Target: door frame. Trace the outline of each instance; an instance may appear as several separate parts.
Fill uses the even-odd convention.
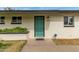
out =
[[[36,23],[35,25],[36,21],[35,23],[35,17],[43,17],[44,18],[43,21],[43,37],[46,37],[45,36],[45,16],[40,16],[36,15],[38,16],[34,16],[34,37],[36,37],[36,35],[35,31],[36,31],[35,27]],[[39,38],[43,38],[41,37],[39,37]],[[37,38],[38,38],[38,37],[37,37]]]

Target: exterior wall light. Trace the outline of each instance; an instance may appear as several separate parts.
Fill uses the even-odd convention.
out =
[[[47,16],[47,19],[49,19],[49,16]]]
[[[51,21],[50,20],[49,18],[51,17],[47,16],[47,21]]]
[[[55,40],[57,38],[57,34],[54,34],[53,38],[54,37]]]

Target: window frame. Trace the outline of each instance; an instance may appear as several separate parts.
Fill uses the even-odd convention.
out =
[[[0,24],[5,24],[5,16],[0,16]]]
[[[74,27],[74,16],[64,16],[64,27]],[[70,22],[68,21],[70,21],[69,17],[72,17],[73,20],[71,25],[69,24]],[[67,17],[67,20],[68,24],[65,24],[65,17]]]
[[[11,24],[22,24],[22,16],[12,16],[12,21],[11,21]],[[13,17],[15,17],[15,19],[13,19]],[[15,21],[14,21],[15,20]]]

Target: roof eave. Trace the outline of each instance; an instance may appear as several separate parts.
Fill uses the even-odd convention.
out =
[[[0,12],[79,12],[79,10],[0,10]]]

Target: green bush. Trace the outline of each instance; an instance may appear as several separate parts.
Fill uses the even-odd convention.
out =
[[[0,32],[2,32],[2,29],[0,29]]]
[[[1,31],[5,33],[8,32],[8,33],[12,32],[12,30],[7,28],[6,28]]]
[[[0,49],[4,49],[11,45],[10,43],[5,43],[7,44],[0,43]]]
[[[16,28],[7,29],[9,28],[1,29],[0,28],[0,33],[27,33],[25,34],[29,33],[28,29],[26,28],[18,27],[14,27]]]

